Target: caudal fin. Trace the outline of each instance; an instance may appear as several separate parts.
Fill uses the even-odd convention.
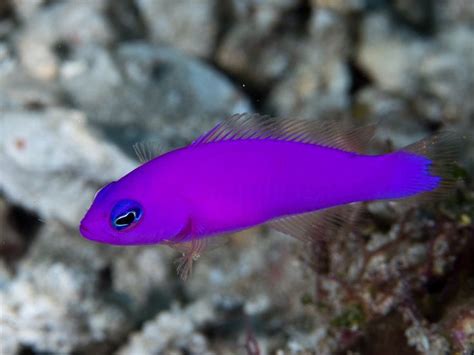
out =
[[[418,200],[430,200],[442,198],[454,187],[457,179],[455,175],[457,160],[464,138],[453,132],[449,131],[442,131],[391,154],[395,159],[399,160],[400,168],[397,174],[397,186],[399,197],[405,197],[412,196]]]

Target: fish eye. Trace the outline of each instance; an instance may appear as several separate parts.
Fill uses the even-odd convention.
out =
[[[122,230],[127,228],[139,221],[142,215],[142,210],[140,206],[137,202],[130,200],[125,200],[118,202],[112,210],[111,219],[112,226],[117,230]]]
[[[137,212],[133,210],[131,210],[125,214],[117,217],[114,221],[114,226],[120,229],[125,228],[129,226],[134,222],[137,220],[137,216],[138,216]]]

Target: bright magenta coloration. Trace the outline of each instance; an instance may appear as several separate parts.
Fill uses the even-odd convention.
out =
[[[339,124],[292,120],[276,120],[254,115],[236,115],[220,124],[190,145],[162,155],[144,164],[119,180],[108,185],[101,190],[81,223],[80,230],[84,237],[99,242],[120,245],[150,244],[161,243],[187,247],[186,252],[192,257],[201,252],[208,237],[217,236],[268,222],[276,228],[301,239],[310,239],[311,229],[323,228],[337,219],[342,220],[347,209],[340,206],[362,201],[402,198],[436,190],[446,183],[435,159],[437,155],[449,160],[452,156],[439,149],[449,136],[436,136],[396,152],[383,155],[363,155],[357,151],[372,137],[374,126],[347,130]]]

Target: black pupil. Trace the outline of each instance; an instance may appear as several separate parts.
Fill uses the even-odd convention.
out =
[[[134,221],[136,217],[136,213],[135,211],[131,211],[126,214],[117,218],[114,223],[118,226],[127,226],[134,222]]]

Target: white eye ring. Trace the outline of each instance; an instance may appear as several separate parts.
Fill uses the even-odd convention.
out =
[[[122,215],[117,217],[114,222],[114,224],[118,227],[126,227],[130,225],[132,223],[137,220],[137,215],[136,211],[132,210]],[[129,218],[130,215],[133,215],[133,219],[128,223],[124,222],[125,223],[120,223],[119,220]]]

